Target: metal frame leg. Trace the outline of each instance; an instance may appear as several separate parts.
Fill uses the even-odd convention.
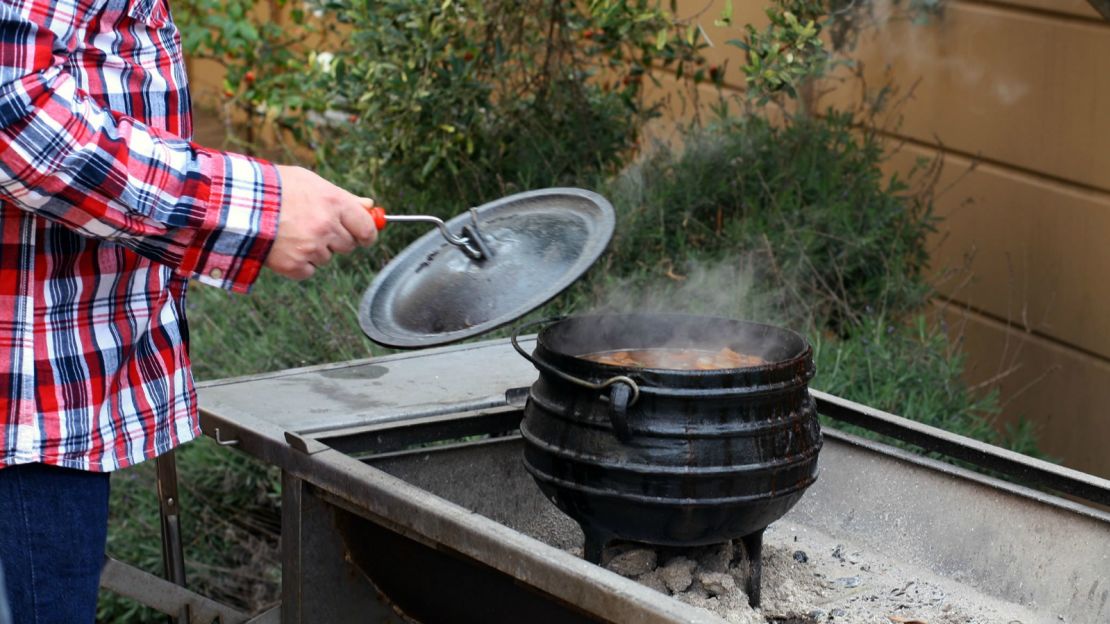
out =
[[[172,450],[156,458],[156,473],[159,504],[164,573],[167,580],[182,587],[186,587],[186,581],[180,519],[180,502],[179,498],[175,454]],[[178,624],[187,624],[190,618],[187,607],[173,619]]]
[[[342,538],[336,528],[336,509],[319,497],[311,485],[283,470],[282,477],[282,591],[281,624],[312,624],[318,622],[354,622],[359,621],[387,623],[403,622],[381,601],[375,588],[351,560]]]

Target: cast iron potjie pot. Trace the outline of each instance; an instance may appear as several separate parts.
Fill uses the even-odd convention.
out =
[[[759,602],[760,555],[763,529],[787,512],[815,480],[821,437],[814,404],[806,386],[814,373],[811,348],[802,335],[769,325],[719,318],[659,313],[567,317],[541,329],[534,352],[530,356],[513,340],[515,347],[539,369],[539,378],[531,387],[522,425],[525,466],[551,501],[580,524],[586,537],[585,557],[599,564],[604,546],[614,538],[671,546],[700,546],[742,538],[752,566],[747,595],[754,606]],[[632,368],[598,363],[578,357],[592,353],[662,347],[716,351],[726,346],[740,353],[761,356],[767,364],[753,367],[704,371]]]

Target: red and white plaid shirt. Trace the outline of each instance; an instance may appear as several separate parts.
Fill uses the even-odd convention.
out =
[[[108,471],[151,458],[199,434],[195,394],[188,357],[184,301],[189,278],[237,291],[246,291],[257,276],[276,235],[281,183],[273,164],[203,148],[186,140],[191,134],[190,103],[179,35],[164,0],[0,0],[0,466],[37,462],[95,471]]]

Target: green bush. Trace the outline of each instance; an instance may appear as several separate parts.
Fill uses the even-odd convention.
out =
[[[743,97],[762,106],[772,102],[780,104],[789,101],[802,110],[811,108],[816,97],[812,82],[825,75],[832,67],[854,64],[847,54],[857,46],[860,34],[866,30],[880,27],[892,21],[905,20],[918,24],[926,23],[942,11],[943,0],[894,0],[880,4],[869,0],[769,0],[765,12],[769,22],[759,30],[750,24],[743,25],[743,36],[726,42],[742,50],[740,68],[746,88]],[[732,26],[732,0],[726,0],[718,25]]]
[[[572,4],[525,0],[416,3],[406,0],[379,2],[343,2],[335,4],[337,17],[354,32],[335,53],[335,61],[314,77],[329,106],[349,120],[319,127],[321,162],[349,186],[376,194],[395,206],[410,204],[414,193],[432,200],[453,197],[476,203],[504,193],[521,183],[544,187],[585,167],[603,167],[617,162],[635,139],[634,125],[637,112],[633,89],[606,90],[587,80],[589,71],[581,51],[580,34],[593,26],[597,17]],[[624,42],[634,41],[638,32],[628,32]]]
[[[812,337],[817,375],[812,384],[814,388],[929,425],[1035,456],[1042,456],[1037,448],[1035,436],[1028,421],[1021,421],[1016,427],[998,428],[994,420],[1000,412],[996,392],[977,394],[962,381],[964,358],[956,343],[949,340],[944,327],[919,314],[904,322],[894,322],[882,315],[866,317],[847,340],[815,333]],[[873,437],[869,432],[836,421],[827,421],[834,427]]]
[[[620,207],[620,229],[608,264],[625,275],[637,274],[651,282],[689,262],[740,256],[753,273],[753,295],[773,296],[782,320],[799,327],[811,323],[845,336],[868,315],[882,313],[898,316],[919,308],[929,292],[922,273],[927,259],[924,239],[934,226],[928,183],[915,192],[900,177],[887,177],[879,167],[886,156],[876,135],[855,128],[851,116],[831,111],[823,118],[798,117],[778,126],[755,116],[727,119],[691,135],[681,156],[664,149],[617,181],[612,192]]]
[[[330,0],[289,8],[285,0],[270,4],[288,17],[279,25],[240,0],[186,0],[178,14],[187,53],[225,64],[227,109],[248,116],[252,124],[230,125],[232,142],[251,147],[257,125],[269,124],[280,138],[289,138],[316,151],[318,168],[343,186],[404,212],[424,211],[443,216],[519,189],[549,186],[580,179],[582,173],[618,170],[635,150],[642,123],[656,115],[657,106],[642,97],[648,69],[658,64],[696,82],[710,79],[698,50],[706,45],[696,24],[680,22],[656,0],[589,0],[581,3],[544,0],[447,0],[442,2]]]

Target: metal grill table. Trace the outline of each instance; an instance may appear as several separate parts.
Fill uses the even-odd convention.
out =
[[[200,391],[203,430],[218,441],[282,469],[282,605],[254,622],[402,622],[397,605],[424,622],[720,622],[724,621],[526,535],[537,518],[569,523],[540,493],[521,466],[517,428],[534,369],[501,340],[202,384]],[[954,577],[979,593],[1027,608],[1047,622],[1110,622],[1110,516],[1095,504],[1047,494],[826,428],[818,481],[784,520],[841,538],[941,577]],[[900,437],[1097,502],[1110,501],[1108,481],[1013,454],[815,392],[820,412]],[[222,622],[249,620],[225,610]]]

